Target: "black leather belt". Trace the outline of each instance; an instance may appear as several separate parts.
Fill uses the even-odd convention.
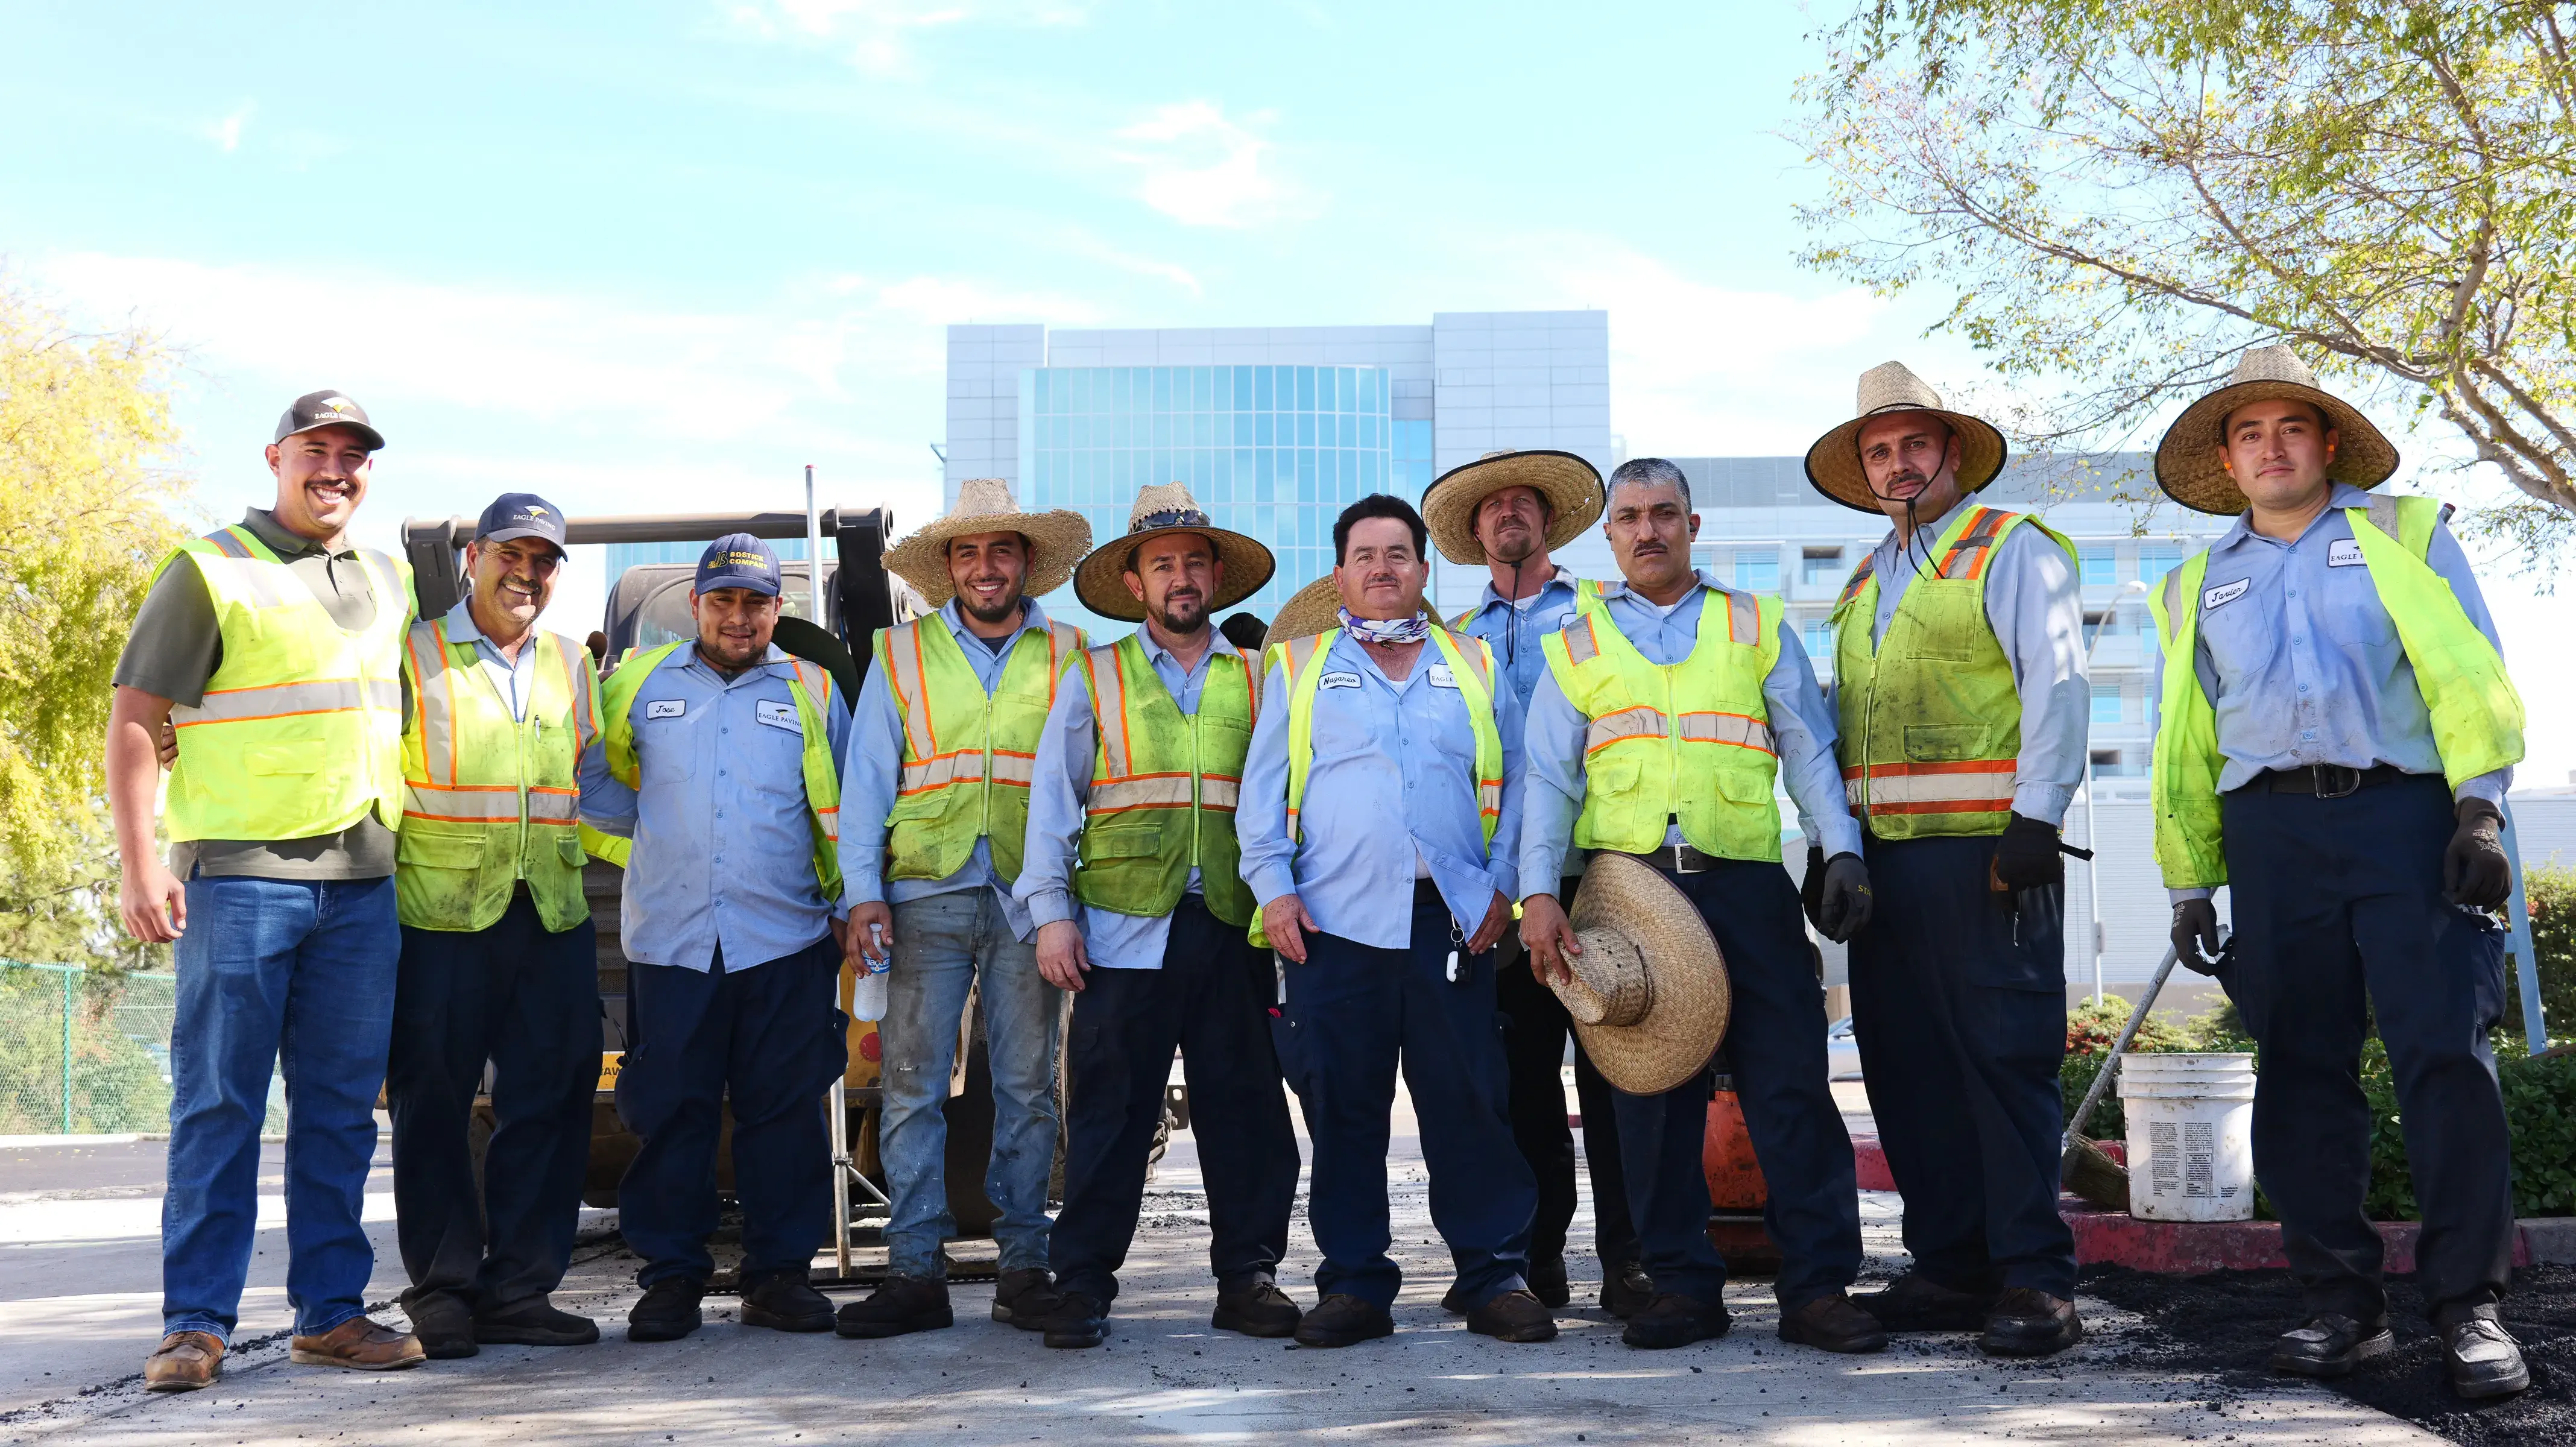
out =
[[[2394,766],[2382,764],[2365,769],[2336,765],[2321,765],[2263,771],[2242,787],[2248,790],[2276,793],[2311,795],[2321,798],[2338,798],[2348,796],[2362,788],[2395,782],[2411,776]]]
[[[1679,874],[1704,872],[1718,864],[1717,858],[1686,844],[1662,846],[1654,850],[1641,852],[1609,851],[1625,853],[1663,871]]]
[[[1422,878],[1414,881],[1414,899],[1417,904],[1432,904],[1439,905],[1444,903],[1435,880]]]

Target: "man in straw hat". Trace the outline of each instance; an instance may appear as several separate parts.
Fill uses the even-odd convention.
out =
[[[1478,604],[1452,621],[1454,630],[1485,639],[1499,656],[1501,677],[1524,707],[1544,663],[1541,640],[1597,604],[1599,586],[1552,563],[1551,552],[1583,534],[1600,516],[1603,498],[1600,476],[1586,459],[1563,451],[1490,452],[1441,476],[1424,495],[1423,514],[1434,546],[1454,564],[1487,567],[1491,579]],[[1530,1289],[1548,1306],[1564,1306],[1571,1298],[1562,1249],[1577,1203],[1574,1146],[1560,1073],[1571,1023],[1564,1004],[1529,973],[1515,933],[1507,930],[1496,970],[1511,1080],[1509,1103],[1516,1141],[1538,1180],[1539,1199],[1530,1245]],[[1623,1319],[1644,1305],[1652,1291],[1637,1260],[1637,1243],[1626,1209],[1610,1090],[1578,1043],[1573,1064],[1595,1203],[1595,1246],[1603,1270],[1602,1306]],[[1569,868],[1580,874],[1580,852],[1568,856]],[[1571,874],[1559,898],[1573,896]]]
[[[1776,1282],[1782,1339],[1845,1352],[1877,1351],[1887,1340],[1878,1323],[1846,1296],[1861,1259],[1853,1154],[1828,1082],[1823,1005],[1799,913],[1798,891],[1782,866],[1774,780],[1781,776],[1834,855],[1821,881],[1825,933],[1844,940],[1869,918],[1868,883],[1832,761],[1833,724],[1778,600],[1733,591],[1688,563],[1698,526],[1685,473],[1669,461],[1646,457],[1625,462],[1610,478],[1606,533],[1624,580],[1602,586],[1602,606],[1544,641],[1548,667],[1528,706],[1528,825],[1522,841],[1523,939],[1541,980],[1560,982],[1579,947],[1557,894],[1567,845],[1638,858],[1673,880],[1722,947],[1738,1024],[1721,1056],[1731,1070],[1769,1191],[1765,1226],[1785,1257]],[[1711,1203],[1701,1165],[1711,1061],[1655,1094],[1615,1095],[1628,1199],[1655,1294],[1622,1336],[1631,1346],[1672,1348],[1725,1332],[1724,1265],[1704,1232]]]
[[[1263,544],[1213,524],[1180,483],[1142,489],[1125,535],[1100,547],[1076,570],[1076,594],[1098,615],[1141,622],[1135,635],[1085,652],[1060,691],[1036,751],[1025,862],[1014,892],[1038,927],[1037,964],[1050,984],[1076,992],[1071,1023],[1065,1190],[1050,1249],[1064,1305],[1042,1323],[1049,1347],[1099,1346],[1134,1232],[1175,1048],[1183,1054],[1209,1205],[1216,1328],[1273,1338],[1294,1332],[1301,1312],[1274,1282],[1287,1242],[1299,1158],[1265,1012],[1274,995],[1271,963],[1246,938],[1256,904],[1239,871],[1234,808],[1255,718],[1254,665],[1212,627],[1214,613],[1261,589],[1275,566]]]
[[[947,1207],[945,1106],[969,989],[976,990],[988,1038],[995,1120],[986,1192],[1000,1213],[993,1230],[1001,1253],[994,1318],[1027,1326],[1059,1304],[1048,1271],[1047,1193],[1058,1132],[1053,1091],[1060,997],[1037,970],[1031,921],[1009,892],[1021,869],[1032,756],[1061,680],[1086,645],[1080,630],[1048,619],[1034,598],[1062,586],[1089,545],[1089,524],[1073,511],[1023,512],[1000,479],[966,480],[951,511],[887,551],[885,564],[939,611],[878,632],[846,754],[847,825],[842,843],[854,941],[873,959],[890,959],[880,1142],[891,1198],[888,1279],[868,1297],[841,1308],[837,1329],[847,1337],[884,1337],[952,1325],[941,1244],[956,1228]]]
[[[2396,468],[2397,451],[2359,411],[2325,390],[2285,346],[2250,351],[2226,385],[2188,407],[2162,438],[2154,461],[2160,486],[2185,507],[2242,517],[2219,541],[2175,570],[2151,597],[2164,657],[2153,771],[2157,856],[2175,899],[2174,942],[2185,963],[2222,976],[2261,1052],[2253,1141],[2257,1172],[2279,1218],[2309,1320],[2280,1338],[2271,1365],[2282,1372],[2333,1377],[2390,1350],[2380,1239],[2362,1213],[2372,1121],[2354,1072],[2373,1020],[2391,1058],[2423,1225],[2416,1276],[2463,1397],[2521,1392],[2530,1381],[2518,1348],[2496,1320],[2514,1241],[2507,1128],[2486,1036],[2503,1006],[2503,937],[2488,915],[2511,888],[2498,807],[2522,750],[2523,712],[2472,571],[2434,499],[2371,495]],[[2212,889],[2232,885],[2233,961],[2222,966]]]
[[[2051,1354],[2078,1341],[2073,1235],[2058,1213],[2062,1105],[2059,1078],[2066,1028],[2060,823],[2083,773],[2091,704],[2073,546],[2034,517],[1968,501],[2002,470],[2005,440],[1989,422],[1952,409],[1900,362],[1863,373],[1853,418],[1823,435],[1806,454],[1810,483],[1831,500],[1889,518],[1891,532],[1855,569],[1835,611],[1837,752],[1877,898],[1874,927],[1849,945],[1854,1021],[1874,1115],[1905,1205],[1908,1273],[1861,1303],[1892,1330],[1979,1330],[1984,1350],[2013,1357]],[[1823,875],[1821,847],[1809,845],[1809,880]]]
[[[1419,1122],[1436,1226],[1452,1252],[1469,1330],[1511,1342],[1551,1340],[1556,1324],[1524,1278],[1536,1185],[1510,1134],[1491,951],[1509,922],[1518,813],[1519,703],[1495,682],[1490,649],[1440,628],[1420,599],[1428,573],[1424,523],[1406,502],[1380,493],[1353,502],[1335,521],[1334,627],[1315,615],[1316,589],[1299,594],[1275,619],[1263,701],[1246,766],[1239,830],[1244,878],[1263,905],[1255,943],[1274,946],[1283,960],[1282,1051],[1314,1141],[1309,1219],[1324,1260],[1316,1275],[1322,1299],[1296,1329],[1300,1344],[1337,1347],[1388,1334],[1401,1273],[1392,1259],[1386,1176],[1388,1134],[1399,1056]]]

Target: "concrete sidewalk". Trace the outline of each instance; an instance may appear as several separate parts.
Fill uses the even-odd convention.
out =
[[[608,1246],[585,1251],[558,1303],[602,1316],[608,1340],[586,1349],[487,1348],[479,1358],[375,1377],[286,1365],[282,1336],[246,1346],[216,1389],[177,1398],[146,1398],[133,1381],[153,1326],[121,1310],[84,1318],[79,1273],[52,1276],[60,1296],[29,1280],[42,1249],[0,1248],[12,1318],[0,1341],[14,1383],[22,1351],[66,1330],[85,1345],[59,1351],[44,1403],[0,1413],[0,1443],[129,1444],[418,1440],[481,1443],[920,1441],[1094,1443],[1164,1440],[1535,1442],[1952,1442],[1979,1436],[2090,1444],[2216,1440],[2374,1444],[2437,1440],[2326,1392],[2282,1386],[2253,1391],[2126,1366],[2137,1324],[2087,1301],[2092,1341],[2041,1367],[1987,1361],[1964,1337],[1912,1338],[1881,1357],[1839,1358],[1779,1343],[1767,1282],[1730,1288],[1737,1329],[1725,1340],[1660,1354],[1625,1349],[1586,1279],[1555,1343],[1510,1347],[1472,1336],[1435,1304],[1450,1276],[1431,1226],[1417,1141],[1400,1133],[1391,1147],[1398,1257],[1408,1274],[1395,1338],[1339,1351],[1304,1350],[1210,1331],[1204,1207],[1190,1136],[1183,1134],[1158,1175],[1109,1344],[1096,1352],[1061,1352],[989,1319],[990,1286],[956,1287],[957,1328],[883,1343],[789,1336],[740,1327],[729,1298],[710,1298],[708,1328],[683,1343],[637,1347],[622,1339],[635,1261]],[[1875,1274],[1899,1267],[1895,1198],[1872,1192],[1864,1201]],[[1300,1220],[1284,1285],[1311,1303],[1314,1247]],[[1576,1224],[1577,1276],[1593,1279],[1585,1214]],[[150,1258],[151,1241],[119,1236],[131,1268]],[[0,1207],[0,1230],[20,1241],[14,1207]],[[109,1242],[89,1242],[91,1270],[110,1261]],[[397,1286],[386,1251],[377,1286],[387,1296]]]

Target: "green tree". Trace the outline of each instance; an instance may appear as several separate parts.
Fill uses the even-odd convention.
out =
[[[2524,495],[2481,521],[2544,555],[2576,538],[2576,144],[2576,5],[2505,0],[2159,0],[1863,0],[1856,14],[1819,34],[1828,59],[1800,88],[1799,138],[1830,179],[1824,200],[1801,211],[1814,239],[1806,263],[1891,293],[1929,284],[1956,291],[1942,327],[1966,337],[2008,378],[2051,390],[2021,418],[2021,431],[2041,443],[2117,436],[2222,378],[2244,346],[2285,339],[2324,373],[2398,407],[2440,416]]]
[[[17,280],[0,271],[0,954],[21,958],[134,962],[138,956],[112,924],[116,866],[103,803],[101,755],[112,673],[130,621],[160,557],[183,535],[174,517],[189,482],[171,463],[178,439],[168,400],[179,359],[161,337],[138,327],[84,334]]]

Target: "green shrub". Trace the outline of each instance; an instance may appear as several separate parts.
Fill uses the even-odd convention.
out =
[[[2576,1040],[2576,868],[2557,866],[2526,867],[2524,881],[2539,969],[2544,1023],[2554,1041]],[[2525,1038],[2519,979],[2508,979],[2505,1029],[2518,1039]]]
[[[2106,1059],[2134,1005],[2118,995],[2105,995],[2098,1005],[2088,999],[2069,1010],[2066,1053],[2060,1071],[2063,1116],[2069,1123]],[[2200,1044],[2195,1032],[2199,1019],[2178,1027],[2151,1014],[2141,1025],[2130,1053],[2163,1053],[2177,1050],[2237,1048],[2229,1046]],[[2125,1136],[2125,1116],[2115,1083],[2097,1106],[2084,1133],[2095,1139],[2119,1139]],[[2227,1012],[2233,1021],[2232,1005]]]

